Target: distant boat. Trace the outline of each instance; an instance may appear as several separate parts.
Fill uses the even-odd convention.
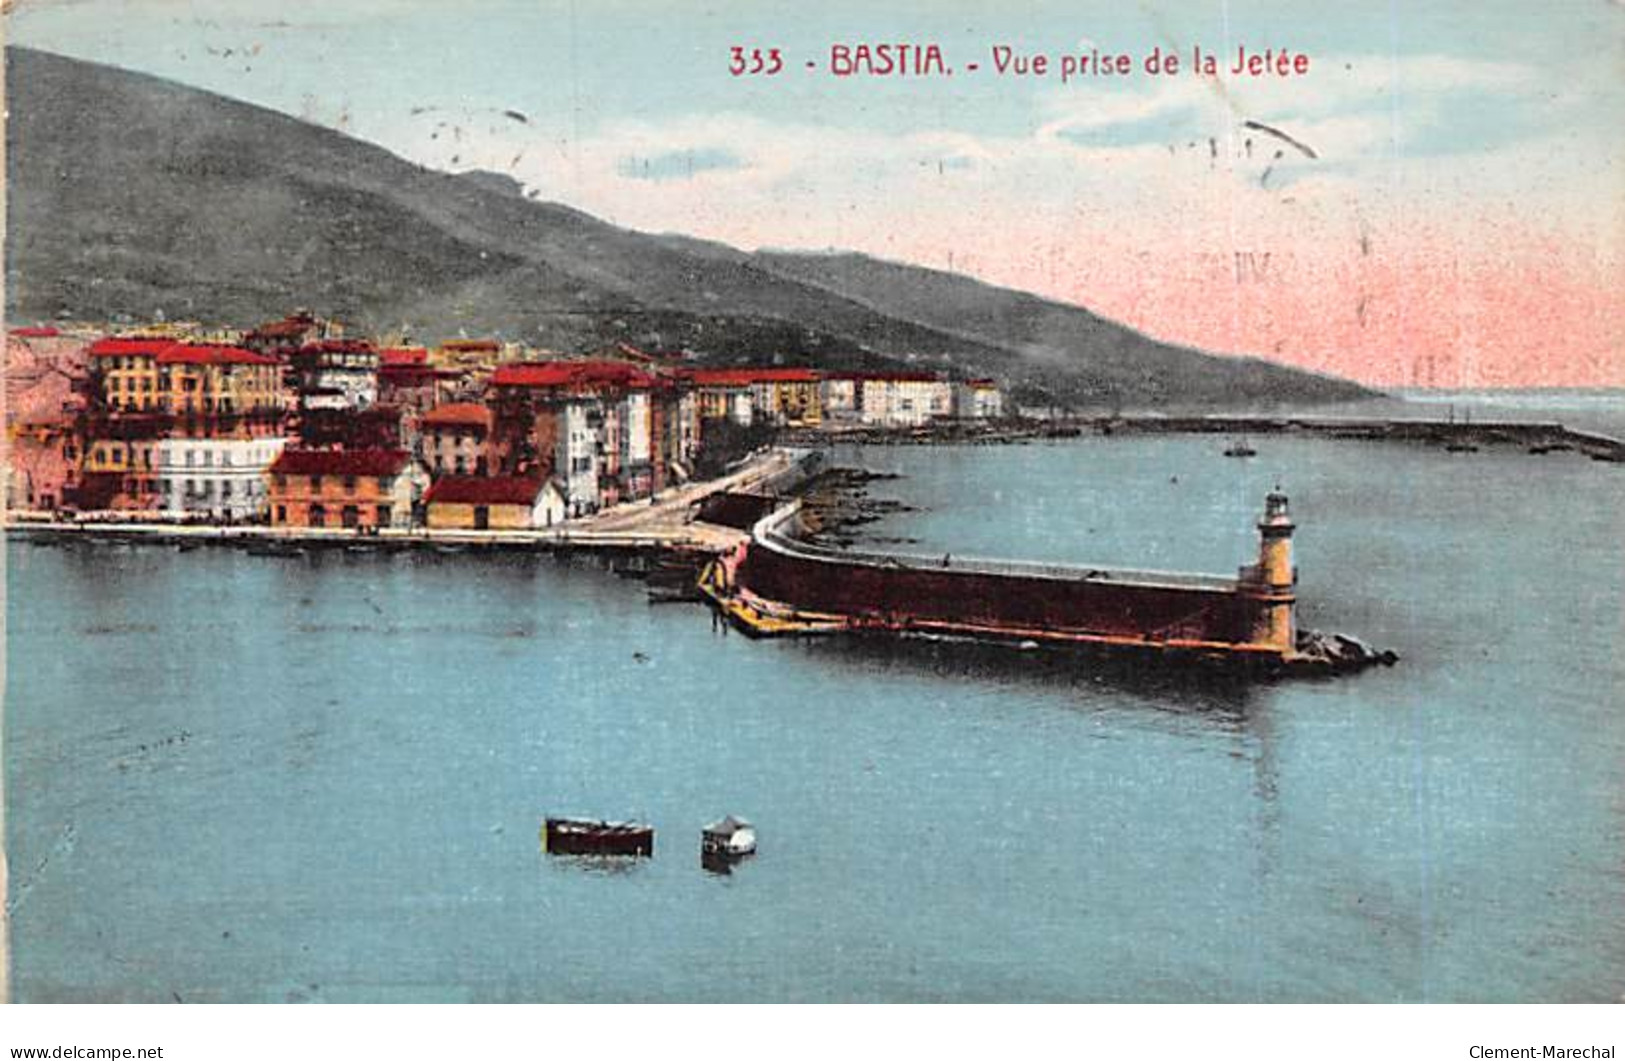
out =
[[[1479,447],[1473,443],[1462,441],[1453,441],[1445,446],[1446,452],[1452,452],[1475,453],[1479,451]]]
[[[541,836],[544,851],[549,854],[653,857],[654,830],[652,826],[633,822],[612,822],[584,819],[546,818]]]
[[[755,829],[750,822],[729,815],[723,819],[705,827],[702,831],[701,856],[737,858],[755,854],[757,842]]]
[[[1224,452],[1224,457],[1249,458],[1256,455],[1257,451],[1249,445],[1245,439],[1241,439],[1232,443]]]

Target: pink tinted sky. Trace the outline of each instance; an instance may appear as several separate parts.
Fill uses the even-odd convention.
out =
[[[469,4],[368,0],[279,8],[274,19],[255,0],[84,0],[17,6],[6,25],[13,41],[155,73],[334,126],[434,168],[504,171],[533,192],[632,227],[719,239],[749,248],[848,249],[954,271],[1084,305],[1162,338],[1218,352],[1254,354],[1379,385],[1625,387],[1625,137],[1625,81],[1618,76],[1625,3],[1486,0],[1316,7],[1279,0],[1173,0],[1129,6],[1107,0],[1033,0],[1020,11],[974,0],[715,3],[674,8],[627,0],[586,7],[564,0],[473,0]],[[1311,56],[1310,73],[1292,78],[1146,76],[1136,64],[1154,46],[1186,56],[1196,45],[1221,56],[1282,46]],[[938,42],[956,77],[834,78],[828,68],[832,43]],[[1058,60],[1096,48],[1135,57],[1134,75],[1108,79],[1014,78],[993,73],[991,48],[1001,43]],[[728,73],[730,45],[778,45],[790,60],[783,76],[753,79]],[[1278,128],[1314,155],[1252,125]]]

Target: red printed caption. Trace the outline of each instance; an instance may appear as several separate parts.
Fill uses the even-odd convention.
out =
[[[956,68],[939,44],[906,42],[888,43],[855,42],[830,44],[827,51],[800,63],[810,73],[841,78],[932,78],[964,75],[997,78],[1053,78],[1065,83],[1103,78],[1176,76],[1183,73],[1216,78],[1288,78],[1306,76],[1312,67],[1309,54],[1275,46],[1258,51],[1244,44],[1222,57],[1197,43],[1184,52],[1158,46],[1141,53],[1096,48],[1060,53],[1025,51],[1006,44],[991,45],[980,54],[981,60],[968,60]],[[786,52],[778,46],[734,45],[729,48],[728,73],[734,77],[777,76],[787,69]]]

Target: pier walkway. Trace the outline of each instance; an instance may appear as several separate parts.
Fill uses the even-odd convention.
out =
[[[99,540],[181,545],[222,545],[292,551],[302,547],[395,550],[427,547],[553,550],[558,549],[652,550],[717,554],[735,547],[748,536],[742,531],[700,522],[693,515],[700,502],[716,493],[747,490],[783,475],[807,455],[784,449],[772,449],[759,454],[730,475],[667,490],[657,499],[628,503],[547,529],[521,530],[468,530],[384,528],[366,535],[347,528],[306,528],[129,521],[115,519],[60,520],[43,513],[16,512],[7,514],[5,532],[18,538]]]

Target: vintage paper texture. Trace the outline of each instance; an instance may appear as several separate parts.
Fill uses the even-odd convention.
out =
[[[24,1001],[1615,1001],[1625,996],[1621,678],[1622,218],[1620,3],[1431,3],[1354,11],[1282,3],[732,5],[85,3],[6,4],[8,483],[3,997]],[[430,530],[413,549],[214,549],[136,529],[112,542],[72,514],[104,508],[135,525],[159,497],[87,499],[91,450],[120,416],[81,426],[94,337],[131,332],[220,346],[297,310],[464,372],[490,338],[509,360],[604,356],[651,383],[610,383],[618,423],[558,421],[626,462],[584,496],[564,469],[513,504],[546,530],[609,509],[523,553],[494,555]],[[715,570],[718,606],[658,607],[633,537],[740,558],[751,491],[786,474],[790,456],[737,472],[730,517],[695,521],[694,455],[658,441],[694,371],[792,373],[711,382],[719,424],[746,402],[793,446],[826,443],[846,401],[852,429],[820,465],[866,470],[813,496],[827,549],[912,556],[880,601],[856,567],[827,585],[752,561]],[[1277,648],[1298,652],[1297,630],[1344,631],[1399,662],[1337,677],[1260,676],[1173,662],[1168,641],[1257,647],[1275,636],[1161,608],[1135,570],[1233,573],[1274,563],[1296,611]],[[977,556],[1068,565],[1125,585],[1080,655],[1047,650],[1061,591],[954,579]],[[652,860],[544,855],[535,830],[552,815],[643,819],[656,827]],[[979,617],[1005,643],[725,637],[856,622],[876,628]],[[838,388],[863,374],[940,391],[964,424],[951,437],[897,403],[873,421]],[[762,831],[754,859],[702,868],[700,827],[734,812]],[[443,469],[425,451],[414,411],[409,504],[369,497],[385,546]],[[485,484],[443,518],[487,521],[502,488]],[[313,448],[367,449],[348,418]],[[757,608],[770,587],[808,602],[782,615]],[[1295,528],[1264,510],[1273,492],[1290,495]],[[627,396],[670,385],[669,414]],[[998,412],[965,413],[983,377]],[[442,403],[483,408],[496,383]]]

